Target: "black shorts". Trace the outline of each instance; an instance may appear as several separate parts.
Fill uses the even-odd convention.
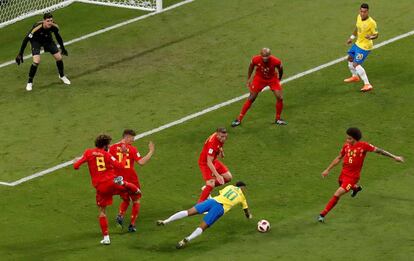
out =
[[[32,55],[39,55],[42,47],[43,47],[45,52],[48,52],[52,54],[53,55],[59,52],[59,50],[55,42],[51,41],[41,43],[37,41],[33,41],[31,42],[32,50]]]

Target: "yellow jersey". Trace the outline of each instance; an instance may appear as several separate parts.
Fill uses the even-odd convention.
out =
[[[356,45],[360,48],[366,50],[371,50],[373,47],[373,41],[365,38],[368,35],[378,34],[377,28],[377,25],[374,19],[370,17],[369,16],[366,20],[362,20],[360,15],[358,15],[356,24],[357,30],[357,38]]]
[[[245,197],[241,189],[238,187],[231,185],[229,185],[219,191],[219,195],[213,198],[215,200],[223,205],[224,213],[228,212],[231,208],[238,204],[242,204],[243,209],[247,209],[248,205]]]

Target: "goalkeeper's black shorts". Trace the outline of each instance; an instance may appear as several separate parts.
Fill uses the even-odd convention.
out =
[[[39,55],[42,47],[43,47],[44,51],[47,52],[51,53],[53,55],[59,52],[59,50],[55,42],[53,41],[49,41],[41,43],[42,42],[35,41],[31,41],[32,51],[32,55]]]

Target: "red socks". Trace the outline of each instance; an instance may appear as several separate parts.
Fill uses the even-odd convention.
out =
[[[108,221],[106,217],[107,216],[100,216],[99,219],[99,221],[101,229],[103,235],[106,236],[109,234],[108,229]]]
[[[132,207],[131,216],[131,220],[130,224],[135,225],[135,222],[139,214],[140,208],[140,203],[136,202],[138,203],[133,203]]]
[[[209,185],[206,185],[201,194],[199,199],[197,203],[199,203],[205,201],[208,197],[213,189],[214,188]]]
[[[283,102],[282,98],[280,101],[279,98],[276,102],[276,120],[280,120],[282,111],[283,109]]]
[[[324,216],[329,213],[329,212],[337,203],[339,199],[339,197],[335,196],[333,196],[328,203],[325,208],[320,214],[323,216]]]
[[[241,122],[247,112],[251,106],[253,102],[248,99],[247,99],[243,106],[241,111],[238,117],[238,120]]]
[[[119,210],[119,214],[120,216],[124,216],[124,215],[127,210],[129,206],[129,199],[128,201],[124,200],[123,200],[120,205]]]

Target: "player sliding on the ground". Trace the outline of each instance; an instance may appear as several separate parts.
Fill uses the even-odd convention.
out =
[[[360,140],[362,137],[361,131],[357,128],[349,128],[346,132],[347,136],[346,141],[339,154],[323,172],[322,177],[327,177],[331,169],[339,163],[343,158],[343,165],[341,173],[338,180],[339,184],[339,187],[334,194],[324,209],[320,214],[318,218],[319,222],[325,222],[325,217],[329,212],[337,203],[340,197],[352,190],[351,196],[355,197],[362,188],[358,183],[360,178],[360,174],[363,164],[367,152],[373,152],[392,158],[398,162],[404,162],[404,158],[400,156],[396,156],[382,149],[376,147],[366,142]]]
[[[157,221],[157,225],[161,226],[185,217],[201,214],[207,212],[198,228],[196,228],[192,234],[177,243],[176,248],[182,248],[190,241],[199,236],[209,227],[213,225],[221,216],[229,211],[233,207],[238,204],[242,204],[245,216],[250,219],[253,217],[249,211],[247,202],[244,194],[245,192],[246,184],[240,181],[235,184],[235,186],[229,185],[219,191],[219,195],[213,198],[197,204],[193,207],[187,210],[180,211],[166,219]]]
[[[201,153],[200,154],[198,164],[204,180],[205,180],[205,185],[199,198],[198,203],[199,203],[207,199],[210,195],[214,187],[222,185],[231,181],[232,177],[231,173],[225,165],[220,161],[216,158],[219,157],[224,158],[224,153],[223,146],[227,138],[227,129],[222,127],[217,129],[215,133],[214,133],[206,140]]]
[[[137,186],[128,182],[124,181],[122,176],[115,177],[114,168],[124,168],[126,161],[126,157],[120,164],[108,151],[110,142],[112,140],[110,136],[106,135],[99,135],[95,141],[96,148],[86,150],[81,158],[76,160],[73,166],[77,170],[83,163],[87,162],[92,181],[92,185],[96,188],[96,203],[98,207],[99,215],[99,221],[102,233],[104,237],[99,243],[109,246],[110,242],[108,227],[108,221],[106,215],[106,207],[112,204],[113,199],[113,195],[118,195],[127,192],[133,194],[137,194],[141,193]]]
[[[271,50],[268,48],[263,48],[260,53],[252,58],[248,71],[247,86],[250,90],[250,94],[243,106],[238,118],[232,122],[232,128],[240,125],[245,115],[261,91],[268,85],[276,98],[276,112],[275,123],[278,125],[286,125],[287,123],[281,119],[281,115],[283,108],[283,97],[282,88],[280,81],[283,75],[283,69],[281,61],[271,54]],[[256,69],[252,83],[251,80],[251,76],[255,67]],[[275,69],[278,73],[276,74]]]
[[[120,169],[115,169],[116,175],[122,176],[124,180],[133,184],[141,189],[138,177],[133,164],[136,162],[140,165],[145,165],[149,161],[153,154],[155,149],[153,142],[148,142],[149,152],[142,158],[136,147],[135,148],[132,144],[136,135],[135,130],[127,129],[123,131],[122,140],[118,143],[112,145],[109,150],[110,154],[117,158],[119,162],[126,161],[124,168]],[[125,213],[127,210],[131,200],[133,201],[130,220],[130,224],[128,228],[128,232],[136,232],[135,222],[139,214],[140,206],[140,199],[142,194],[131,194],[127,192],[120,195],[123,201],[121,202],[116,220],[117,224],[123,229],[124,217]]]
[[[356,27],[354,31],[347,41],[347,44],[351,44],[355,38],[357,39],[348,52],[348,66],[352,74],[350,78],[345,79],[344,82],[348,83],[355,82],[359,82],[360,78],[364,81],[364,85],[360,91],[365,92],[372,90],[373,88],[369,81],[365,70],[362,66],[362,64],[370,52],[373,47],[373,40],[378,38],[378,34],[377,27],[375,20],[369,16],[369,5],[365,3],[360,6],[359,14],[357,18]]]
[[[28,42],[30,41],[31,45],[33,63],[32,64],[29,71],[29,78],[26,87],[26,91],[31,91],[33,86],[33,79],[35,76],[38,67],[40,63],[40,51],[42,46],[46,52],[50,52],[55,59],[59,74],[59,78],[63,81],[63,83],[68,85],[71,83],[64,73],[64,66],[62,58],[62,55],[68,56],[68,53],[64,46],[63,40],[59,33],[59,27],[54,23],[52,13],[44,13],[43,20],[33,25],[32,29],[28,33],[24,39],[21,46],[19,53],[15,59],[17,64],[23,63],[23,59],[24,51]],[[54,43],[51,33],[54,33],[55,37],[58,42],[61,49],[60,53],[55,41]]]

